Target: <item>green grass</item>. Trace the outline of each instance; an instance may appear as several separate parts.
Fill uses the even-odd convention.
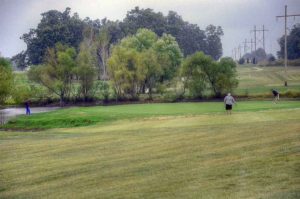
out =
[[[60,128],[92,125],[99,124],[99,125],[119,120],[130,119],[147,118],[157,116],[166,116],[173,115],[177,116],[206,114],[217,113],[223,113],[224,111],[223,103],[219,102],[211,102],[207,103],[200,103],[158,104],[143,104],[129,105],[107,106],[72,108],[68,108],[52,112],[35,114],[28,116],[21,116],[12,120],[1,128],[10,129],[37,129]],[[238,102],[238,106],[234,107],[235,111],[252,111],[274,109],[291,108],[300,107],[300,101],[287,102],[283,101],[275,105],[269,101],[251,101],[249,102]]]
[[[279,93],[284,93],[288,91],[300,93],[300,67],[288,67],[287,79],[288,81],[288,87],[284,86],[285,75],[284,72],[284,67],[269,67],[239,66],[237,69],[238,73],[239,85],[235,92],[236,94],[240,95],[244,95],[246,94],[250,96],[263,95],[268,95],[266,94],[272,95],[270,90],[274,88],[281,92]]]
[[[110,117],[107,121],[84,127],[52,129],[32,132],[16,132],[12,131],[0,132],[0,198],[131,198],[276,198],[300,198],[300,192],[300,108],[300,102],[282,102],[275,104],[268,102],[240,102],[231,116],[224,115],[222,103],[192,103],[132,105],[67,109],[20,119],[36,120],[45,121],[47,117],[52,120],[56,118],[100,118]]]

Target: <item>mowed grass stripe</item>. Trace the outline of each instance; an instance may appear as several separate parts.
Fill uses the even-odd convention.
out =
[[[0,193],[4,198],[30,197],[37,198],[41,197],[58,198],[84,198],[88,197],[109,198],[204,198],[240,198],[279,197],[283,192],[285,196],[294,196],[299,185],[299,180],[297,152],[299,148],[299,123],[300,111],[296,110],[237,113],[231,117],[223,115],[202,115],[190,117],[168,117],[163,119],[151,118],[146,123],[152,122],[154,128],[150,128],[142,122],[139,128],[134,128],[139,122],[127,121],[125,123],[133,123],[122,130],[113,130],[112,126],[124,125],[124,120],[107,127],[100,126],[97,133],[97,127],[86,127],[78,129],[60,129],[37,133],[46,134],[50,132],[55,138],[50,140],[43,136],[30,140],[32,136],[20,135],[14,140],[12,134],[7,141],[14,156],[7,151],[1,154],[1,160],[4,160],[0,167],[1,174],[5,180]],[[202,120],[227,120],[227,123],[211,124],[202,124]],[[239,116],[245,119],[249,118],[249,122],[235,118]],[[1,149],[6,149],[5,143],[1,142]],[[198,120],[198,126],[195,122],[188,126],[189,122]],[[182,123],[174,128],[172,124],[178,123]],[[72,130],[78,131],[73,136]],[[260,116],[261,120],[256,118]]]
[[[127,119],[132,120],[144,118],[163,116],[186,116],[206,114],[224,113],[224,106],[222,102],[208,102],[206,103],[193,103],[149,104],[123,105],[104,107],[106,106],[93,107],[71,108],[54,111],[52,112],[35,114],[29,117],[27,116],[21,116],[2,127],[2,128],[13,129],[39,129],[62,128],[83,126],[96,125],[100,124],[105,125],[114,121]],[[300,101],[283,101],[277,104],[274,104],[269,101],[250,101],[248,102],[239,102],[237,106],[234,108],[236,112],[256,111],[295,108],[300,108]]]

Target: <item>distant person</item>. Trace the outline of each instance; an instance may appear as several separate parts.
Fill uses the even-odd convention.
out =
[[[226,97],[225,96],[224,101],[226,112],[227,114],[231,114],[231,112],[233,104],[237,103],[235,101],[235,100],[231,95],[231,93],[228,93]]]
[[[29,105],[29,101],[26,101],[25,103],[26,111],[26,115],[30,115],[31,113]]]
[[[273,89],[272,88],[272,93],[274,97],[274,99],[273,103],[276,103],[279,99],[279,92],[277,90]]]

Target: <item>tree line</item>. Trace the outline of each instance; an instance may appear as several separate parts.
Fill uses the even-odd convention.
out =
[[[41,64],[44,60],[47,48],[53,48],[57,42],[73,47],[78,51],[83,37],[83,33],[87,26],[92,27],[96,33],[99,33],[101,42],[98,51],[98,60],[104,59],[104,53],[109,54],[109,47],[127,36],[135,34],[139,28],[146,28],[153,31],[159,36],[166,34],[172,35],[178,43],[180,48],[185,56],[195,53],[197,51],[202,51],[206,54],[217,60],[222,56],[222,47],[221,38],[223,31],[220,26],[209,25],[203,30],[197,25],[184,21],[180,15],[173,11],[169,11],[168,15],[164,16],[161,12],[154,12],[151,8],[143,9],[136,7],[130,10],[122,21],[112,21],[105,18],[101,20],[97,19],[93,20],[88,17],[82,20],[76,12],[71,17],[71,9],[67,8],[62,12],[55,10],[51,10],[41,14],[42,18],[37,27],[22,35],[21,39],[27,44],[27,50],[19,53],[12,58],[17,62],[17,66],[23,68],[29,65]]]
[[[154,94],[165,96],[171,93],[172,97],[177,99],[185,97],[200,98],[210,91],[213,96],[219,97],[226,92],[235,88],[238,83],[236,76],[236,63],[230,58],[223,58],[219,60],[222,54],[222,45],[220,37],[224,34],[221,27],[210,25],[203,31],[198,26],[185,21],[176,13],[171,10],[166,17],[161,13],[157,13],[150,9],[141,9],[137,7],[127,13],[123,21],[80,19],[78,14],[70,15],[69,7],[63,12],[52,10],[42,14],[42,19],[36,29],[31,29],[29,33],[24,34],[22,38],[27,45],[27,50],[16,55],[12,60],[22,67],[31,66],[28,75],[29,80],[40,85],[50,93],[59,97],[61,105],[66,101],[74,97],[86,101],[94,98],[97,92],[101,94],[103,100],[107,100],[112,97],[116,99],[138,99],[142,93],[151,100]],[[33,88],[27,92],[33,92]]]

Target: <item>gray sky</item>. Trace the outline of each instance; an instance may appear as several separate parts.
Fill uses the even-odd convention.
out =
[[[276,20],[275,15],[284,15],[284,5],[288,5],[288,14],[300,14],[300,0],[0,0],[0,52],[2,56],[10,57],[27,48],[25,43],[19,39],[22,34],[28,32],[30,28],[35,28],[41,19],[41,13],[45,12],[51,9],[56,9],[62,11],[67,7],[71,8],[72,13],[77,12],[81,18],[89,17],[93,19],[106,17],[112,20],[122,20],[128,11],[136,6],[143,8],[152,8],[155,12],[159,11],[166,15],[170,9],[177,12],[183,19],[192,23],[198,24],[201,29],[205,29],[206,26],[210,24],[223,26],[224,34],[222,39],[224,56],[232,56],[232,49],[242,43],[246,39],[250,40],[253,35],[250,31],[255,25],[261,30],[263,23],[270,32],[266,32],[266,52],[275,54],[279,48],[277,40],[280,36],[284,34],[284,18]],[[295,19],[291,18],[288,19],[288,27],[292,28],[293,24],[300,23],[300,16]],[[259,32],[258,39],[262,36]],[[262,46],[261,41],[258,46]]]

